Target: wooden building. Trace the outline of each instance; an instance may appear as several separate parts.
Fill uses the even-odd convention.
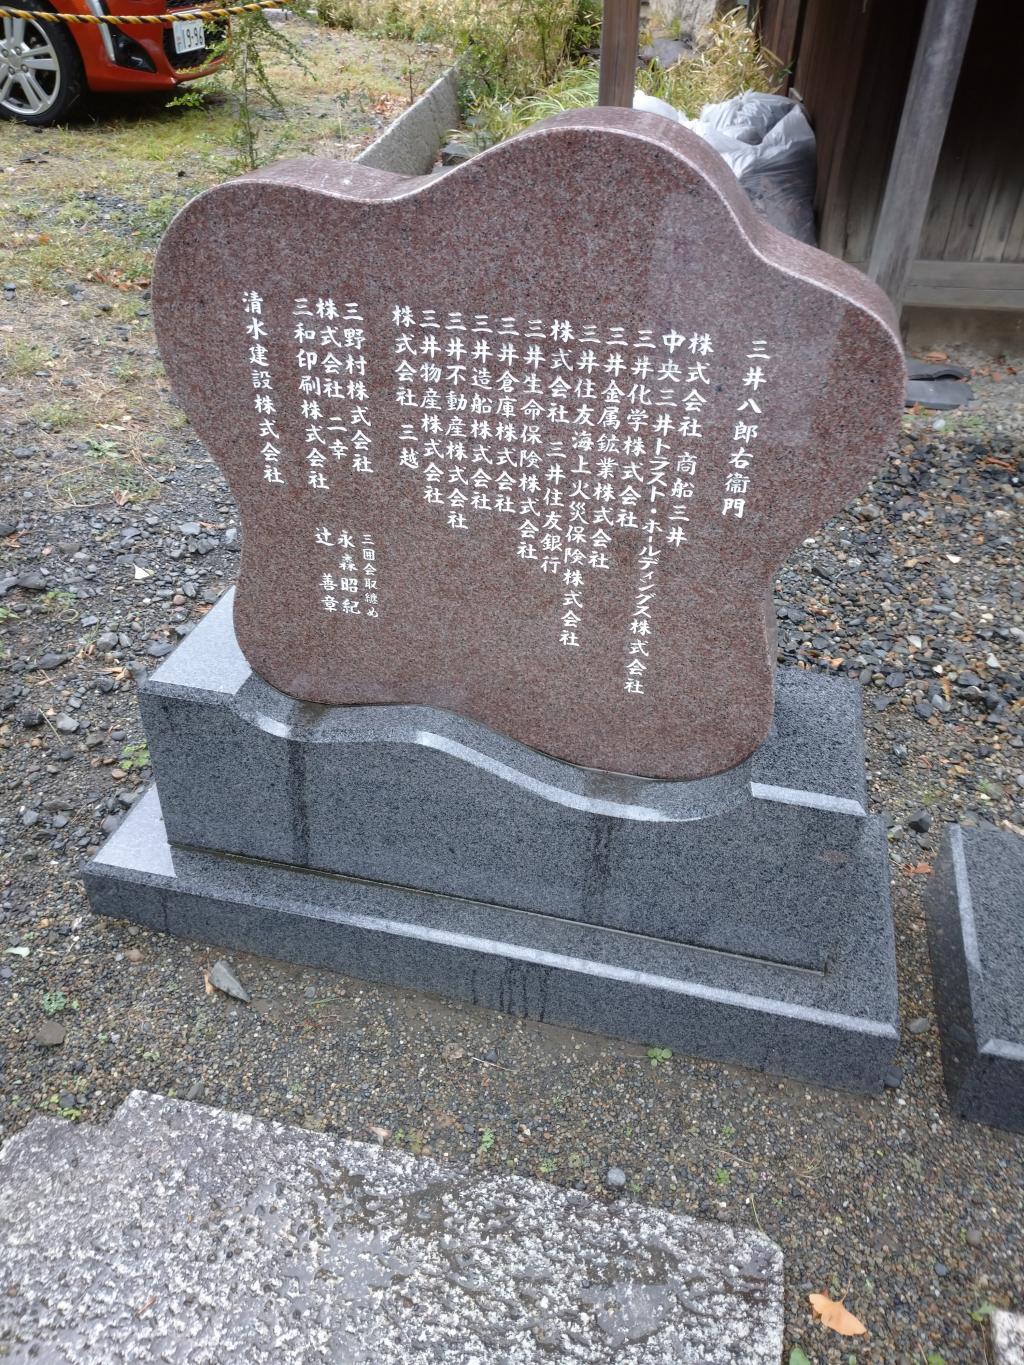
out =
[[[757,0],[756,20],[763,45],[777,55],[789,70],[786,86],[800,94],[815,129],[818,149],[817,213],[821,248],[869,270],[904,307],[904,322],[913,344],[962,339],[1024,345],[1024,84],[1020,72],[1024,42],[1024,2],[1014,0]],[[900,238],[915,214],[922,218],[918,234],[910,224],[905,271],[899,266]]]

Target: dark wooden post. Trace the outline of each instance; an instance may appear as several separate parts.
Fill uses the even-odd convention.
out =
[[[870,255],[868,274],[876,280],[900,312],[918,248],[933,182],[975,9],[975,0],[928,0]]]
[[[640,9],[640,0],[604,0],[600,51],[599,104],[605,106],[632,107],[635,87]]]

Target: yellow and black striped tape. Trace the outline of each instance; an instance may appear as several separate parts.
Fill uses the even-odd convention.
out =
[[[15,18],[46,23],[87,24],[118,26],[150,25],[157,24],[169,25],[180,20],[228,18],[230,15],[280,7],[281,0],[248,0],[250,2],[218,7],[201,7],[171,11],[158,14],[117,16],[53,12],[49,10],[29,10],[0,6],[0,19]]]

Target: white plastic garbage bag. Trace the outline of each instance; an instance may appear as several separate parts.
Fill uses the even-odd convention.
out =
[[[638,110],[660,115],[676,122],[684,121],[680,111],[666,101],[637,89],[634,93],[633,107]]]
[[[804,242],[815,245],[814,200],[816,173],[816,139],[800,104],[792,98],[749,91],[721,103],[705,105],[697,119],[689,119],[665,101],[636,90],[633,107],[672,119],[700,135],[723,156],[743,186],[757,211],[775,227]]]
[[[801,105],[791,98],[754,92],[746,92],[722,103],[704,106],[697,120],[681,120],[718,150],[731,167],[756,208],[774,226],[800,240],[815,245],[814,200],[816,176],[816,139]]]

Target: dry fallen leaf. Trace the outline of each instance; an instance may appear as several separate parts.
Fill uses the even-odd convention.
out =
[[[843,1336],[852,1336],[866,1334],[867,1328],[853,1315],[847,1310],[842,1302],[834,1302],[826,1294],[811,1293],[809,1299],[814,1315],[827,1327]]]
[[[210,980],[208,972],[204,971],[203,974],[205,994],[210,995],[215,995],[215,989]]]
[[[922,875],[929,875],[932,871],[932,865],[925,863],[920,863],[907,867],[907,874],[911,876]]]

